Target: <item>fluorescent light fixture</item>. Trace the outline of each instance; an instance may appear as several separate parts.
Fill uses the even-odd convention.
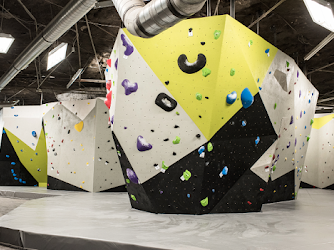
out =
[[[1,101],[0,104],[0,108],[6,107],[10,107],[14,106],[19,103],[20,100],[16,100],[14,101]]]
[[[322,0],[304,0],[304,2],[314,22],[333,32],[334,32],[334,18],[332,10],[331,5],[329,2]]]
[[[48,57],[47,70],[51,69],[53,67],[62,61],[66,58],[66,53],[68,45],[67,43],[61,43],[61,44],[51,51],[49,52]]]
[[[2,53],[6,54],[11,46],[15,39],[9,34],[0,33],[0,53]]]
[[[68,89],[76,80],[82,73],[83,72],[83,68],[80,68],[72,78],[68,84],[67,84],[66,88]]]

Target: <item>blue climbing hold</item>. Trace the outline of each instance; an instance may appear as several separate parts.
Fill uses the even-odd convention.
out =
[[[15,116],[14,114],[14,117],[18,117],[17,113]]]
[[[205,151],[205,147],[203,146],[202,146],[198,149],[198,153],[201,154]]]
[[[270,49],[266,49],[265,52],[267,55],[269,53]]]
[[[309,98],[309,103],[311,103],[311,100]]]
[[[187,197],[190,198],[190,194],[187,194]]]
[[[246,121],[242,121],[242,127],[244,127],[248,124],[247,123]]]
[[[18,178],[16,177],[14,177],[14,180],[18,180]]]
[[[260,92],[262,89],[262,87],[259,87]]]
[[[3,134],[6,134],[6,132],[3,128]]]
[[[11,172],[14,173],[14,169],[11,169]]]
[[[257,146],[260,141],[260,138],[259,135],[255,141],[255,143]]]
[[[228,171],[228,170],[227,166],[225,166],[221,173],[224,175],[227,175]]]
[[[232,104],[236,101],[237,97],[237,92],[235,91],[231,92],[233,93],[228,94],[226,98],[226,102],[229,104]]]
[[[26,184],[26,181],[22,181],[23,184]]]
[[[11,109],[14,109],[14,107],[11,107]]]
[[[253,103],[254,102],[254,98],[252,94],[248,88],[246,88],[242,91],[241,96],[241,98],[242,104],[245,109],[249,108]]]
[[[11,162],[11,165],[16,165],[16,163],[15,162]]]
[[[215,189],[212,189],[213,194],[215,191]]]
[[[32,131],[32,135],[33,137],[37,137],[37,135],[36,131]]]
[[[16,175],[14,172],[13,174],[14,178]]]
[[[9,158],[11,156],[7,155],[6,154],[6,158]]]

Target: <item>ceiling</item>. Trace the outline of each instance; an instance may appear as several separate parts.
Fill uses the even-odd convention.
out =
[[[43,83],[40,89],[43,94],[43,103],[57,101],[56,95],[67,92],[66,85],[79,68],[79,62],[78,43],[76,37],[76,27],[74,26],[65,34],[26,69],[19,74],[0,92],[0,101],[9,100],[20,100],[19,105],[39,104],[41,99],[41,92],[37,90],[37,71],[40,78],[38,83]],[[304,61],[304,56],[331,33],[313,22],[302,0],[287,0],[278,7],[260,22],[259,35],[293,58],[304,72],[311,72],[334,62],[333,40],[317,54],[308,61]],[[105,68],[117,34],[122,22],[114,7],[105,8],[93,9],[87,14],[88,22],[96,52],[95,56],[85,19],[84,17],[77,23],[79,38],[81,67],[86,68],[81,79],[93,79],[97,82],[76,82],[71,86],[70,90],[91,92],[99,97],[105,95],[104,89],[101,83],[102,78],[99,69],[103,72]],[[8,70],[15,59],[33,39],[36,35],[36,29],[39,34],[44,28],[68,2],[68,0],[21,0],[37,21],[37,26],[18,0],[0,0],[0,20],[3,33],[9,33],[14,37],[15,41],[7,54],[0,54],[0,77]],[[257,14],[266,12],[278,2],[278,0],[236,0],[236,19],[247,27],[257,18]],[[308,77],[320,93],[320,99],[334,98],[334,63],[333,66],[308,74]],[[46,71],[47,52],[62,42],[66,42],[76,50],[50,74],[52,70]],[[218,15],[229,14],[230,8],[230,0],[221,0],[218,9]],[[202,10],[194,15],[194,17],[203,17],[207,16],[206,5]],[[217,5],[217,0],[211,0],[211,8],[213,14]],[[334,100],[321,103],[321,106],[334,106]],[[256,25],[251,28],[256,32]]]

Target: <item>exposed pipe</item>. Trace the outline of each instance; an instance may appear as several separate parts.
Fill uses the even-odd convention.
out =
[[[230,16],[233,18],[235,18],[235,0],[230,0]]]
[[[153,0],[146,5],[142,0],[113,0],[115,7],[125,26],[131,34],[145,38],[150,38],[160,33],[166,29],[187,18],[202,9],[206,1],[207,0]]]
[[[26,48],[17,58],[14,62],[9,70],[1,77],[0,82],[0,91],[22,70],[28,67],[29,64],[38,56],[50,46],[61,36],[77,22],[90,10],[92,9],[96,1],[97,0],[71,0],[59,13],[46,27]]]
[[[211,16],[211,0],[208,0],[206,1],[207,5],[207,16]]]

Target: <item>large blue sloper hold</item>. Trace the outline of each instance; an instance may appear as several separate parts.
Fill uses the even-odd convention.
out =
[[[252,94],[248,88],[246,88],[242,91],[241,96],[241,98],[242,104],[245,109],[249,108],[253,103],[254,102],[254,98]]]

